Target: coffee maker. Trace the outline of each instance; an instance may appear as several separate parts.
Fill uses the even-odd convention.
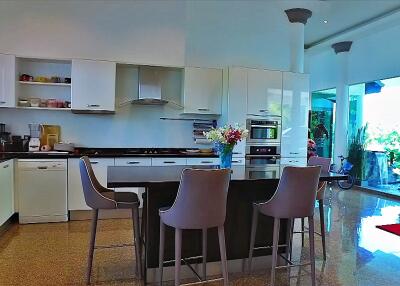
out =
[[[29,148],[29,152],[35,152],[40,151],[40,140],[42,127],[41,124],[37,124],[31,123],[33,124],[29,124],[30,133]]]

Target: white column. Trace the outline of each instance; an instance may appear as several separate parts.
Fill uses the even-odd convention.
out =
[[[340,159],[338,159],[338,156],[342,155],[346,157],[348,156],[348,141],[347,134],[348,136],[349,113],[348,73],[348,52],[341,52],[337,54],[338,72],[337,79],[338,79],[336,87],[336,108],[335,119],[336,117],[335,128],[334,149],[333,156],[334,156],[333,160],[337,167],[341,166],[340,165]]]
[[[291,57],[290,70],[293,72],[300,73],[304,73],[304,35],[305,25],[302,23],[291,23],[290,28],[290,41]]]

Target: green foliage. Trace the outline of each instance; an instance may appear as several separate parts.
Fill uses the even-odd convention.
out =
[[[348,153],[349,151],[348,158],[349,162],[353,164],[352,173],[356,179],[360,180],[364,180],[363,164],[365,155],[365,151],[367,139],[367,131],[368,125],[365,126],[358,129],[356,134],[351,138]]]
[[[387,152],[388,158],[390,158],[391,163],[393,163],[393,167],[397,168],[400,167],[400,132],[397,130],[393,130],[389,132],[385,132],[380,130],[374,134],[373,138],[371,138],[371,142],[375,142],[382,146],[385,151]]]

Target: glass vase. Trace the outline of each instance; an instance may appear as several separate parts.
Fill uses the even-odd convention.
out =
[[[224,144],[219,144],[218,148],[220,161],[220,168],[231,168],[232,166],[232,160],[233,150],[232,146]]]

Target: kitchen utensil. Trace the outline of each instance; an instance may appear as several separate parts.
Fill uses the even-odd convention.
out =
[[[52,108],[57,108],[57,100],[55,99],[48,99],[47,102],[47,107]]]
[[[29,107],[31,106],[29,101],[25,99],[19,99],[18,104],[18,106],[23,107]]]
[[[60,141],[61,137],[60,135],[61,133],[60,129],[61,129],[59,125],[42,125],[42,129],[41,144],[44,145],[48,145],[52,147],[53,148],[55,143],[57,143]]]
[[[74,152],[74,149],[75,147],[73,143],[63,143],[62,142],[54,144],[54,149],[55,151],[59,151]]]
[[[38,98],[30,98],[30,106],[33,107],[39,107],[40,103],[40,99]]]

